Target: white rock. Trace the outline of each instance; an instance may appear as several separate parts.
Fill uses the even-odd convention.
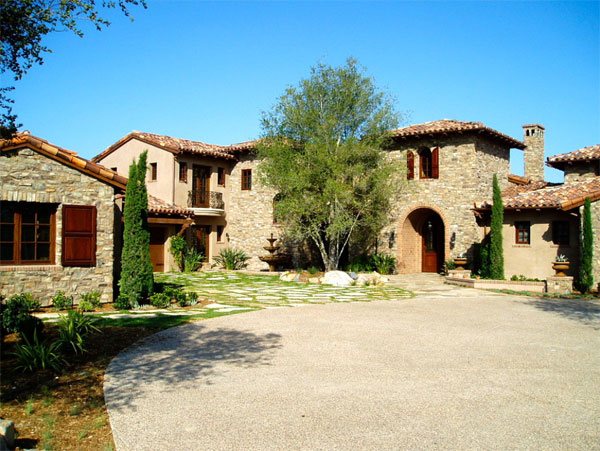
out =
[[[290,282],[298,282],[300,277],[299,274],[287,271],[280,275],[280,280]]]
[[[354,283],[353,279],[346,273],[342,271],[330,271],[326,272],[322,280],[323,285],[324,284],[336,286],[348,286]]]
[[[0,436],[4,441],[5,446],[6,445],[7,449],[13,449],[15,446],[15,442],[16,436],[15,432],[14,423],[11,421],[3,419],[0,419]],[[3,449],[1,443],[0,445],[0,449]]]

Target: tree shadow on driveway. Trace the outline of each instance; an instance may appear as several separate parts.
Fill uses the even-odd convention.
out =
[[[558,314],[569,319],[574,320],[592,327],[597,330],[600,330],[600,304],[596,301],[573,299],[557,299],[539,298],[530,302],[534,306],[539,309],[548,312]]]
[[[259,335],[247,331],[225,328],[206,330],[206,326],[199,323],[194,323],[166,330],[151,336],[121,353],[110,363],[105,376],[104,390],[107,407],[111,410],[135,410],[134,401],[148,391],[170,392],[191,384],[211,384],[215,377],[219,377],[227,366],[245,367],[249,368],[264,365],[269,365],[276,350],[281,348],[281,335],[274,333]]]

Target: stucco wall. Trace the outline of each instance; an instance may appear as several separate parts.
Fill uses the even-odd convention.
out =
[[[579,218],[568,213],[555,210],[549,211],[532,211],[524,210],[520,212],[505,212],[503,228],[503,240],[505,275],[507,279],[514,275],[522,275],[532,278],[544,279],[555,274],[552,264],[557,255],[565,255],[571,263],[570,268],[566,275],[575,276],[578,267],[579,253]],[[569,245],[556,245],[552,243],[552,221],[559,220],[570,221],[570,234]],[[515,244],[515,221],[527,221],[531,222],[530,231],[530,244]]]
[[[228,233],[227,244],[231,247],[243,249],[250,257],[248,269],[257,270],[268,269],[268,265],[257,258],[269,253],[262,248],[269,244],[266,240],[272,232],[275,237],[279,237],[281,233],[278,227],[273,224],[273,209],[272,200],[275,195],[275,191],[260,184],[257,170],[259,163],[252,155],[242,155],[239,162],[232,168],[228,186],[228,200],[226,205],[227,235]],[[241,173],[242,169],[252,169],[252,190],[241,190]]]
[[[147,171],[146,182],[148,193],[158,198],[166,201],[170,203],[174,203],[174,186],[178,179],[178,168],[173,154],[165,150],[149,144],[133,139],[128,141],[116,150],[98,162],[100,164],[108,168],[117,168],[117,172],[121,175],[128,177],[129,167],[134,159],[138,159],[139,155],[146,149],[148,152],[147,164],[157,163],[157,181],[150,181],[150,170]]]
[[[392,211],[392,222],[383,231],[380,241],[385,246],[378,249],[396,255],[398,260],[398,271],[402,273],[419,272],[421,265],[420,245],[415,246],[415,234],[413,229],[405,224],[411,212],[419,208],[428,208],[438,213],[444,222],[445,236],[445,244],[444,259],[447,260],[464,252],[472,253],[472,244],[478,242],[483,238],[483,230],[477,225],[473,209],[474,203],[479,204],[484,201],[491,201],[493,173],[496,173],[502,188],[506,186],[509,169],[509,150],[483,138],[470,136],[441,139],[424,139],[400,145],[389,151],[390,158],[398,159],[405,166],[407,153],[410,149],[415,155],[415,179],[408,181],[395,201]],[[417,150],[422,147],[439,147],[439,179],[419,179],[419,160]]]
[[[115,218],[114,189],[106,184],[28,149],[0,153],[0,201],[14,201],[52,203],[58,204],[56,215],[56,231],[55,264],[42,266],[0,266],[0,292],[5,295],[10,295],[23,292],[31,292],[47,305],[56,291],[61,290],[74,296],[77,303],[81,294],[92,291],[100,291],[102,302],[112,301],[113,293],[114,219]],[[62,204],[79,205],[93,205],[97,207],[96,267],[62,267],[60,263],[62,252]]]

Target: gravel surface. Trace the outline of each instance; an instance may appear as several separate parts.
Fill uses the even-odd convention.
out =
[[[411,299],[270,309],[193,323],[161,332],[119,355],[111,364],[106,375],[105,394],[117,450],[316,449],[600,449],[600,305],[588,302],[531,300],[460,288],[440,288]]]

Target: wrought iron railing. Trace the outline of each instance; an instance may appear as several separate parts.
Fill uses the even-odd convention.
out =
[[[210,191],[190,190],[188,196],[188,206],[192,208],[205,208],[224,209],[223,193]]]

